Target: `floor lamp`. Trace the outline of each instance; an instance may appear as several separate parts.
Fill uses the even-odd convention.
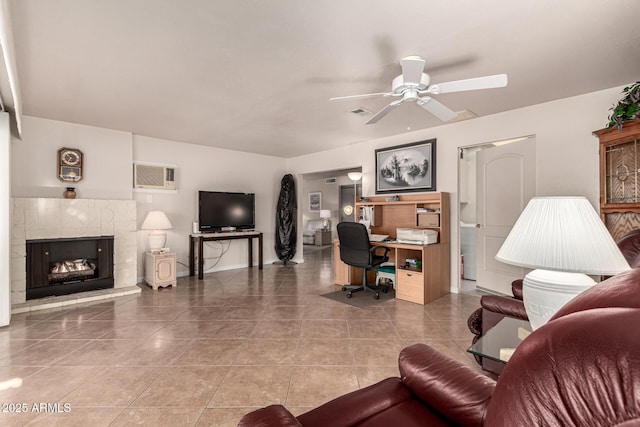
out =
[[[355,204],[357,201],[357,181],[358,181],[362,178],[363,174],[360,172],[349,172],[347,175],[349,179],[353,181],[354,185],[354,222],[358,222],[356,205]]]
[[[630,269],[629,265],[607,229],[587,199],[583,197],[539,197],[530,200],[513,227],[496,256],[497,260],[508,264],[535,269],[526,275],[523,281],[523,300],[532,328],[536,329],[544,324],[567,302],[596,283],[590,276],[613,275]]]

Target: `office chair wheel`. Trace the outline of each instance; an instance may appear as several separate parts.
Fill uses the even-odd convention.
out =
[[[346,295],[347,298],[351,298],[352,296],[352,292],[348,292]]]
[[[378,300],[380,297],[378,292],[376,292],[374,296],[374,299]]]
[[[341,290],[344,291],[348,290],[347,289],[344,285]]]

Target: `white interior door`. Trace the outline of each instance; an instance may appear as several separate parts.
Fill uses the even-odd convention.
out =
[[[522,141],[480,150],[477,154],[476,174],[477,220],[477,235],[476,286],[491,292],[511,295],[511,281],[521,278],[527,273],[525,269],[505,264],[496,260],[495,256],[527,203],[535,194],[535,138],[529,138]]]

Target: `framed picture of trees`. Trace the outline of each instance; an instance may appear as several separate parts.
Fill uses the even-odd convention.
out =
[[[376,193],[428,192],[436,190],[436,139],[428,140],[375,150],[376,162]]]

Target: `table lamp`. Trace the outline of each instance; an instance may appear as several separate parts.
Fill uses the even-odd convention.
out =
[[[534,269],[526,275],[523,281],[523,300],[530,323],[534,330],[546,323],[561,307],[577,295],[595,284],[594,280],[586,275],[613,275],[630,269],[629,265],[601,220],[587,199],[583,197],[537,197],[530,200],[513,227],[496,256],[496,260],[509,264]]]
[[[148,239],[150,251],[157,250],[164,247],[166,242],[166,233],[164,230],[172,229],[172,225],[164,212],[160,211],[150,211],[147,215],[141,227],[141,230],[152,230],[149,234]]]
[[[330,224],[331,212],[332,211],[324,209],[320,211],[320,216],[323,220],[323,224],[322,226],[324,230],[329,230],[330,228]]]

